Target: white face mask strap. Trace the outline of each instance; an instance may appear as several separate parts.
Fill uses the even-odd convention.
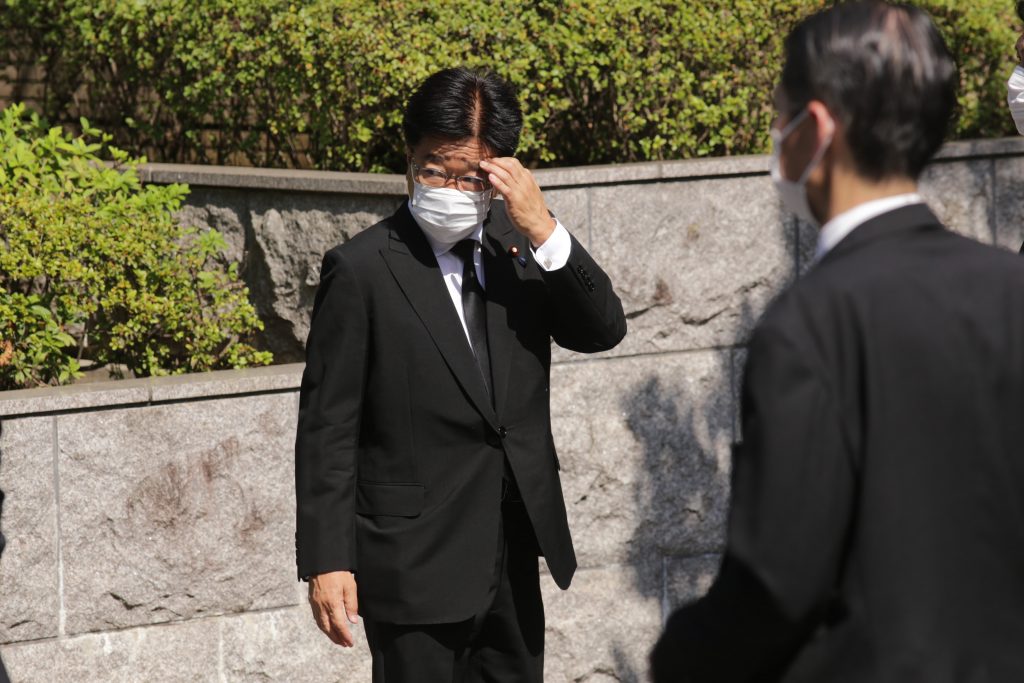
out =
[[[830,121],[829,129],[823,142],[818,147],[815,153],[803,173],[799,182],[804,183],[821,161],[831,144],[834,133],[834,125]]]
[[[772,137],[779,143],[780,143],[790,136],[792,133],[810,114],[809,109],[805,108],[795,117],[781,130],[772,129]]]
[[[820,162],[830,146],[833,139],[835,127],[831,117],[828,122],[828,130],[825,140],[818,147],[797,182],[799,185],[804,183]],[[782,130],[772,129],[771,136],[778,153],[781,149],[782,142],[792,134],[810,115],[809,109],[805,107],[802,111],[787,124]]]

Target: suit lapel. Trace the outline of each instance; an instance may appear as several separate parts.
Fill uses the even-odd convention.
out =
[[[508,319],[518,280],[515,261],[508,253],[509,248],[515,244],[516,233],[508,220],[502,220],[502,216],[496,216],[497,212],[505,213],[501,205],[495,205],[485,225],[482,246],[484,269],[486,279],[488,339],[495,406],[499,415],[503,414],[508,387],[513,351],[514,337]]]
[[[392,232],[388,248],[381,251],[387,265],[411,306],[424,325],[449,368],[475,407],[492,426],[497,426],[496,416],[461,324],[441,275],[436,259],[428,243],[404,204],[392,219]]]

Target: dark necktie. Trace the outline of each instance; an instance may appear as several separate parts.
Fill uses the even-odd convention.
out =
[[[459,242],[451,251],[463,260],[462,301],[465,320],[475,357],[488,394],[492,397],[490,364],[487,337],[486,308],[486,296],[477,276],[473,258],[476,242],[470,238]]]

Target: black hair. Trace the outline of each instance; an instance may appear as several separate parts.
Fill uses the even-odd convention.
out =
[[[492,71],[456,67],[442,70],[431,75],[418,87],[409,100],[404,113],[403,128],[407,147],[412,150],[424,137],[433,136],[448,140],[479,138],[491,155],[500,156],[513,156],[517,148],[523,120],[515,89]]]
[[[841,4],[806,18],[786,39],[786,60],[780,85],[785,100],[801,108],[812,100],[822,101],[844,126],[858,172],[875,180],[901,176],[916,179],[941,145],[956,107],[957,67],[934,23],[924,11],[907,4],[892,4],[871,0]]]
[[[1024,22],[1024,0],[1017,0],[1016,7],[1018,15]]]

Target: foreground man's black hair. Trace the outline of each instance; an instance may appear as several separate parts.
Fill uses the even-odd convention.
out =
[[[786,100],[799,109],[812,99],[822,101],[846,128],[846,138],[860,174],[874,180],[903,176],[916,179],[943,142],[956,104],[957,67],[943,39],[927,13],[910,5],[868,1],[841,4],[807,19],[792,32],[786,42],[786,62],[780,85]]]
[[[491,71],[480,71],[462,67],[441,70],[427,78],[412,95],[405,110],[403,124],[406,146],[412,150],[424,137],[437,137],[448,140],[461,140],[475,137],[480,139],[491,155],[498,156],[513,156],[517,148],[523,120],[515,89],[507,82]]]
[[[1017,0],[1016,7],[1018,15],[1024,22],[1024,0]]]

